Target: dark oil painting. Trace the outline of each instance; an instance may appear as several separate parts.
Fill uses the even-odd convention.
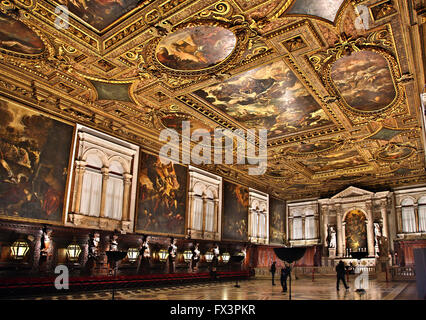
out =
[[[248,240],[248,219],[249,197],[249,192],[248,188],[224,181],[224,202],[223,233],[222,238],[227,240],[246,241]]]
[[[40,54],[46,49],[42,41],[35,32],[23,23],[12,18],[4,14],[0,13],[0,48],[19,53],[24,54]]]
[[[70,152],[73,136],[74,127],[46,117],[37,112],[26,109],[16,104],[0,100],[0,216],[61,222],[64,203]]]
[[[160,42],[156,51],[156,56],[159,62],[168,67],[177,70],[198,70],[211,67],[225,60],[232,52],[236,44],[236,38],[233,32],[225,28],[206,25],[186,28],[177,31],[169,35]]]
[[[184,234],[184,229],[186,206],[187,182],[187,168],[183,166],[172,163],[166,165],[161,162],[159,157],[141,152],[140,163],[140,168],[138,178],[138,186],[139,190],[138,201],[137,223],[136,230],[150,233],[171,234],[175,235]]]
[[[361,165],[365,165],[366,161],[362,158],[356,150],[349,150],[345,151],[341,151],[324,155],[318,156],[316,158],[312,159],[305,160],[305,163],[309,169],[315,172],[322,172],[339,169],[356,167]]]
[[[345,218],[346,225],[345,229],[346,237],[346,248],[352,249],[350,251],[358,251],[358,248],[367,248],[366,218],[363,212],[359,210],[352,210],[348,212]]]
[[[396,95],[395,88],[387,60],[379,54],[371,51],[365,51],[356,52],[338,59],[332,66],[331,75],[333,81],[340,94],[349,106],[357,110],[365,112],[370,112],[380,110],[386,107],[392,103]]]
[[[301,82],[283,61],[278,61],[247,71],[224,82],[196,91],[195,94],[208,102],[240,123],[247,128],[268,129],[268,139],[288,134],[332,124],[326,113],[310,94]]]
[[[269,228],[270,232],[269,239],[270,243],[283,244],[283,239],[285,239],[285,202],[274,198],[270,197],[269,202],[269,209],[270,217],[269,221],[270,225]]]
[[[144,2],[139,0],[57,0],[58,3],[66,6],[70,12],[74,14],[87,23],[99,31],[103,30],[108,26],[127,13],[136,8],[139,3]],[[144,1],[148,3],[153,1]]]

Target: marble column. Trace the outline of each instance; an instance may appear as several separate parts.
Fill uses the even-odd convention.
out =
[[[397,208],[396,206],[396,211],[397,227],[397,233],[400,234],[402,233],[402,208],[403,207],[399,206]]]
[[[289,233],[288,238],[289,240],[293,240],[293,217],[289,217],[288,221]]]
[[[342,234],[343,230],[342,229],[342,216],[341,207],[337,207],[336,213],[337,223],[337,255],[338,257],[342,257],[343,255],[343,251]]]
[[[207,201],[208,199],[206,195],[203,195],[202,198],[203,203],[203,207],[202,226],[202,235],[204,239],[204,235],[206,228],[206,221],[207,205]]]
[[[190,192],[192,191],[188,192],[189,202],[189,206],[187,218],[187,234],[189,234],[192,228],[193,221],[194,207],[194,192]]]
[[[123,174],[124,181],[123,196],[122,220],[124,221],[128,221],[130,220],[129,213],[129,208],[130,198],[131,194],[130,193],[132,181],[132,175],[127,173]]]
[[[342,222],[342,246],[343,248],[342,247],[343,256],[346,256],[346,222]]]
[[[109,169],[105,167],[104,166],[101,170],[102,174],[102,189],[101,198],[100,213],[100,217],[103,218],[105,217],[105,210],[107,191],[107,187],[109,176]]]
[[[387,201],[382,201],[380,204],[380,208],[382,220],[382,235],[387,238],[389,239],[389,229],[387,211]]]
[[[306,241],[307,236],[305,228],[306,224],[305,222],[306,218],[306,217],[303,213],[302,218],[302,230],[303,234],[302,235],[302,239],[305,239]]]
[[[219,221],[218,223],[219,217],[219,199],[214,199],[214,219],[213,230],[215,239],[219,239],[220,232],[219,227]]]
[[[418,204],[414,204],[414,208],[415,224],[415,232],[419,233],[419,217],[418,208]]]
[[[322,221],[323,229],[321,235],[321,242],[323,243],[324,247],[326,247],[328,246],[327,242],[328,232],[328,212],[329,214],[328,206],[323,206],[321,212]]]
[[[372,203],[368,203],[366,204],[367,214],[367,237],[368,255],[369,257],[373,257],[375,256],[374,237],[374,227],[373,220],[372,207]]]
[[[75,163],[76,163],[76,173],[75,178],[74,195],[73,199],[74,199],[73,205],[72,212],[76,213],[80,213],[81,198],[82,192],[83,181],[85,169],[86,162],[77,160]]]
[[[320,237],[320,229],[319,216],[317,213],[314,217],[315,228],[316,236],[315,234],[315,239],[319,239]]]

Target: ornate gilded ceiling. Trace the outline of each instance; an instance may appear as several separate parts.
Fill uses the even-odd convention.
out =
[[[424,23],[424,3],[420,0],[369,0],[365,1],[329,0],[228,0],[224,1],[154,0],[3,0],[0,6],[0,90],[3,95],[58,117],[88,125],[156,151],[162,146],[157,137],[163,128],[180,129],[181,120],[190,120],[192,129],[205,128],[211,131],[218,127],[233,129],[268,128],[268,170],[264,176],[249,176],[245,165],[205,165],[201,167],[228,178],[286,199],[325,196],[352,185],[373,189],[384,189],[401,185],[425,182],[424,165],[425,158],[421,131],[420,94],[424,84],[424,73],[418,62],[422,54],[415,31],[406,26]],[[59,5],[66,6],[69,11],[61,11]]]

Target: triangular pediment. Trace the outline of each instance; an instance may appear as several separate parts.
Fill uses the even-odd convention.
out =
[[[351,186],[333,196],[331,199],[342,198],[357,197],[369,195],[373,195],[374,193],[369,191],[358,188]]]

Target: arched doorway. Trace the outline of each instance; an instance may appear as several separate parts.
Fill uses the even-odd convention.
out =
[[[348,212],[347,213],[344,220],[345,224],[345,239],[346,245],[345,247],[351,251],[367,250],[367,238],[366,217],[364,213],[360,210],[355,209]]]

